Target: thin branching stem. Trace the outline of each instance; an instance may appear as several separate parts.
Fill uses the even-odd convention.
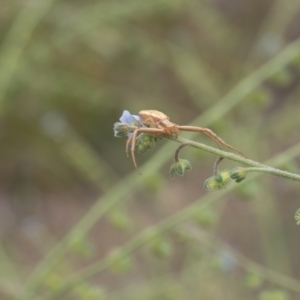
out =
[[[177,149],[176,148],[174,159],[174,160],[176,164],[179,160],[179,153],[181,149],[187,146],[190,146],[190,143],[188,142],[186,143],[181,144]]]
[[[213,173],[214,176],[218,175],[219,171],[219,166],[221,162],[224,158],[225,157],[219,157],[214,164]]]
[[[167,138],[176,142],[181,143],[186,146],[188,145],[191,147],[197,148],[216,155],[220,157],[226,158],[233,161],[252,167],[249,171],[255,172],[253,171],[261,172],[296,181],[300,181],[300,175],[293,173],[281,170],[255,161],[241,156],[233,153],[221,150],[220,149],[211,147],[204,144],[192,141],[179,136],[177,138],[169,136]]]
[[[182,144],[176,149],[174,157],[174,160],[176,164],[179,160],[179,153],[181,150],[182,149],[187,146],[194,146],[190,143],[192,142],[187,142]],[[216,176],[219,172],[219,166],[221,162],[224,158],[225,157],[219,157],[216,161],[214,165],[213,171],[213,175]]]

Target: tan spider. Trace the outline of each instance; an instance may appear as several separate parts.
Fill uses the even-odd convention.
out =
[[[154,110],[143,110],[139,112],[139,116],[142,124],[148,127],[140,127],[135,129],[126,144],[126,152],[128,157],[128,149],[131,142],[131,153],[134,165],[138,171],[134,153],[135,149],[137,136],[142,133],[146,133],[154,135],[169,135],[177,137],[180,131],[186,131],[199,132],[204,134],[208,136],[214,140],[220,147],[222,145],[226,147],[235,151],[244,157],[243,153],[232,146],[228,144],[219,137],[210,129],[192,126],[180,126],[175,124],[170,121],[168,116],[161,112]]]

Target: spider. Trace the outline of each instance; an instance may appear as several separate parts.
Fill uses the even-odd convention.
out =
[[[142,124],[147,127],[140,127],[135,129],[126,144],[126,152],[128,157],[128,153],[130,142],[131,144],[131,154],[134,166],[138,172],[138,168],[136,162],[134,153],[135,149],[137,136],[142,133],[146,133],[154,135],[169,135],[177,137],[180,131],[186,131],[199,132],[205,134],[211,138],[217,143],[219,147],[222,145],[226,147],[235,151],[244,157],[243,153],[227,143],[219,137],[210,129],[192,126],[180,126],[175,124],[170,121],[168,116],[163,113],[159,111],[153,110],[143,110],[139,112],[139,116]]]

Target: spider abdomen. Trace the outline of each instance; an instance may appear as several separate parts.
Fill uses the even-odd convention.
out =
[[[153,110],[143,110],[139,112],[139,115],[143,124],[148,127],[151,128],[155,128],[164,129],[166,133],[171,134],[178,131],[177,125],[169,121],[169,117],[163,113],[159,111]]]

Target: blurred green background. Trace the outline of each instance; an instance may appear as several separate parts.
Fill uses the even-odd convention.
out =
[[[279,56],[290,43],[296,43],[300,37],[300,0],[151,0],[101,1],[1,0],[0,5],[0,234],[0,299],[22,299],[27,279],[34,281],[34,273],[50,252],[71,230],[84,227],[80,221],[84,215],[87,230],[79,231],[78,239],[60,251],[68,252],[43,278],[29,299],[36,299],[63,286],[65,279],[100,260],[147,228],[198,202],[207,201],[217,193],[208,194],[203,187],[204,180],[211,176],[215,157],[194,149],[183,149],[181,156],[190,160],[194,169],[181,178],[170,179],[169,170],[177,144],[167,140],[159,140],[154,150],[135,157],[144,175],[139,176],[125,152],[126,140],[113,137],[113,127],[125,109],[137,115],[140,110],[153,109],[165,112],[175,124],[209,127],[227,142],[241,150],[249,158],[262,162],[290,148],[299,142],[300,110],[300,53],[282,68],[246,92],[240,81],[259,77],[265,63]],[[148,241],[130,256],[74,286],[69,293],[52,299],[152,299],[174,300],[181,299],[242,299],[279,300],[300,299],[300,289],[299,230],[294,219],[295,212],[300,206],[299,196],[300,184],[286,180],[265,175],[248,181],[221,197],[221,201],[209,204],[166,233]],[[299,160],[296,156],[278,167],[298,173]],[[194,140],[216,146],[209,138],[198,134]],[[236,164],[225,160],[221,168],[234,168]]]

